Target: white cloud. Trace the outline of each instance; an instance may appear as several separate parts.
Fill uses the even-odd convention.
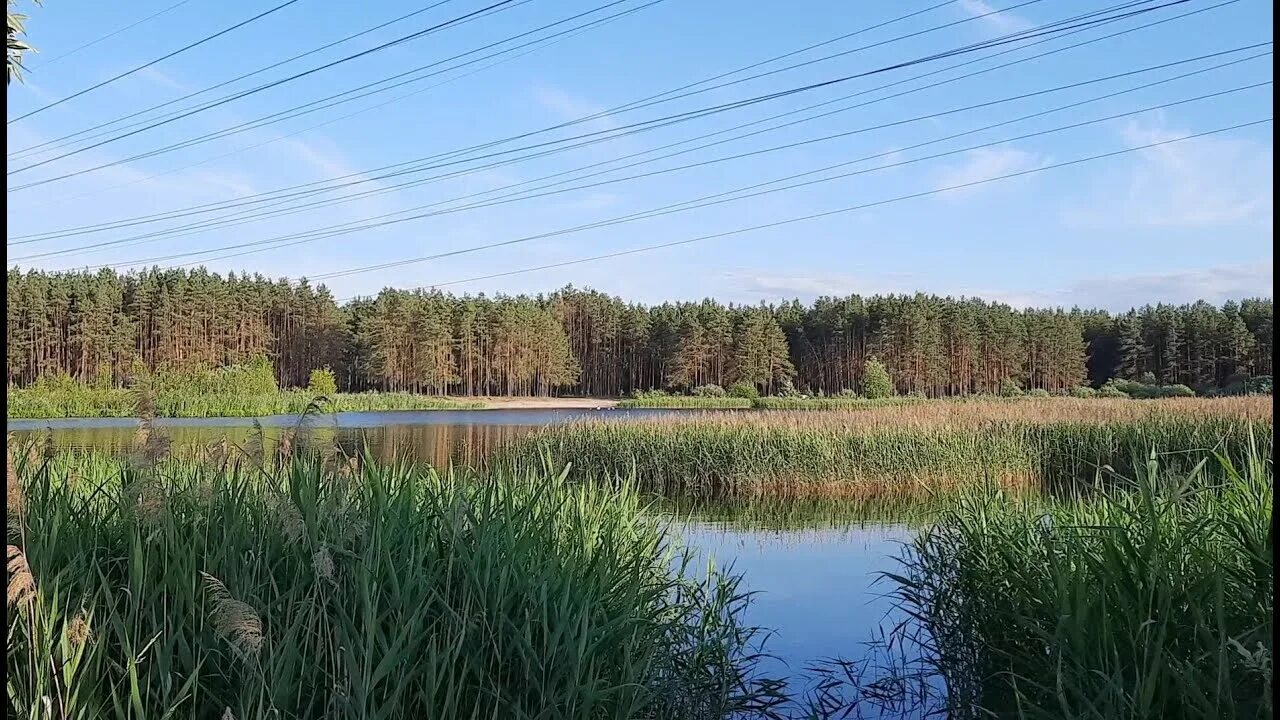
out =
[[[1215,304],[1247,297],[1272,297],[1273,265],[1271,259],[1260,263],[1220,266],[1194,270],[1098,277],[1074,283],[1066,288],[1042,291],[1006,291],[990,289],[969,290],[966,294],[1021,307],[1079,306],[1119,311],[1148,304],[1164,303],[1183,304],[1202,299]]]
[[[723,276],[738,291],[758,296],[763,299],[784,299],[799,298],[807,300],[826,295],[833,296],[844,296],[857,293],[863,295],[911,292],[915,290],[913,283],[919,283],[915,275],[904,273],[876,273],[875,277],[859,277],[843,274],[793,274],[746,269],[724,272]]]
[[[618,125],[611,115],[605,113],[606,108],[557,88],[546,86],[540,86],[534,90],[534,97],[539,104],[567,121],[598,115],[600,115],[582,126],[595,131],[615,129]]]
[[[1047,159],[1037,154],[1010,147],[979,148],[964,153],[960,163],[943,168],[936,176],[936,188],[943,188],[959,186],[1001,176],[1033,169],[1049,164]],[[975,187],[947,192],[948,196],[968,195],[981,190],[984,186]]]
[[[1100,308],[1117,311],[1161,302],[1179,304],[1203,300],[1216,304],[1248,297],[1272,297],[1273,265],[1270,259],[1257,263],[1158,273],[1101,276],[1078,281],[1058,289],[1018,290],[932,283],[922,276],[909,273],[869,273],[862,275],[772,272],[766,270],[744,269],[723,273],[724,277],[735,291],[760,299],[774,300],[797,298],[808,301],[823,295],[836,296],[928,292],[943,295],[975,297],[1016,307],[1065,307]]]
[[[974,17],[982,16],[980,21],[993,29],[1002,33],[1012,33],[1027,30],[1035,26],[1030,21],[1018,15],[1007,12],[994,12],[997,10],[984,0],[959,0],[959,5],[963,11]]]
[[[1065,223],[1089,227],[1119,227],[1126,226],[1195,228],[1237,224],[1272,226],[1273,148],[1251,140],[1208,135],[1140,150],[1124,170],[1103,174],[1080,202],[1070,207],[1062,214]],[[1131,121],[1120,130],[1127,145],[1134,147],[1186,137],[1189,132],[1169,130],[1161,123],[1146,125]]]

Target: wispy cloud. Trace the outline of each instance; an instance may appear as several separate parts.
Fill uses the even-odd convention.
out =
[[[1020,307],[1078,306],[1103,308],[1115,311],[1161,302],[1179,304],[1203,300],[1218,304],[1247,297],[1271,297],[1273,284],[1273,263],[1269,260],[1252,264],[1219,266],[1195,270],[1096,277],[1075,283],[1062,289],[1038,291],[1005,291],[997,289],[970,290],[967,294]]]
[[[1010,147],[997,147],[972,150],[964,154],[961,162],[944,168],[936,174],[936,188],[943,188],[963,185],[1001,176],[1033,169],[1048,164],[1048,159],[1038,154]],[[990,186],[978,186],[946,193],[951,197],[970,195]]]
[[[877,273],[873,276],[862,277],[846,274],[773,272],[756,269],[742,269],[723,273],[723,277],[738,291],[758,296],[762,299],[784,299],[797,298],[807,300],[822,296],[843,296],[853,294],[881,294],[913,291],[912,283],[919,281],[914,275],[906,273]]]
[[[984,0],[959,0],[959,5],[963,11],[974,17],[980,17],[979,21],[992,29],[1001,33],[1011,33],[1027,30],[1035,26],[1032,22],[1021,16],[1010,12],[996,12],[996,9]]]
[[[586,124],[598,130],[611,129],[619,125],[612,117],[604,112],[606,108],[558,88],[547,86],[540,86],[534,89],[534,98],[541,105],[567,121],[595,115],[601,116],[592,120]]]
[[[1139,151],[1126,169],[1101,175],[1093,184],[1093,190],[1062,213],[1064,222],[1078,226],[1107,227],[1125,226],[1191,228],[1240,224],[1273,225],[1273,148],[1251,140],[1212,136],[1189,139]],[[1166,128],[1162,122],[1147,125],[1132,121],[1121,128],[1121,136],[1130,147],[1178,139],[1191,133]]]

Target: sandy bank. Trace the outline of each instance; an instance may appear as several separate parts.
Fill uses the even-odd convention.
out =
[[[484,409],[592,409],[611,408],[616,406],[619,401],[611,399],[575,397],[476,397],[474,398],[460,398],[475,400],[484,403]]]

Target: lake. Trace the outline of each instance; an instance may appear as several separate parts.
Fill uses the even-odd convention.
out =
[[[746,619],[750,624],[773,630],[763,650],[770,655],[761,670],[803,684],[807,666],[835,657],[853,660],[866,656],[866,645],[878,638],[882,627],[897,620],[885,586],[876,582],[881,572],[895,570],[903,542],[911,537],[911,529],[884,513],[838,503],[774,504],[763,506],[674,506],[668,510],[684,540],[704,559],[742,574],[744,589],[755,594]],[[378,459],[407,458],[439,465],[477,462],[501,443],[549,424],[587,418],[620,421],[696,410],[614,409],[604,410],[512,410],[454,410],[348,413],[314,417],[309,430],[315,439],[336,443],[350,453],[365,443]],[[131,446],[138,422],[124,418],[9,420],[7,429],[16,435],[52,431],[54,442],[61,447],[123,451]],[[223,439],[240,444],[255,431],[251,418],[212,418],[208,419],[157,419],[172,439],[174,452],[208,446]],[[294,415],[258,418],[268,441],[298,422]]]

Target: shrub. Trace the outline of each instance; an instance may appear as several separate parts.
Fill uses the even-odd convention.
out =
[[[710,383],[704,385],[698,386],[693,389],[692,394],[699,397],[724,397],[726,393],[722,387],[716,384]]]
[[[660,389],[652,389],[648,390],[633,390],[630,398],[639,400],[657,398],[663,398],[668,397],[668,393],[664,390]]]
[[[329,367],[313,369],[310,374],[307,389],[310,394],[316,396],[333,397],[337,392],[336,377],[333,371]]]
[[[1098,391],[1090,386],[1079,386],[1072,389],[1070,393],[1072,397],[1081,398],[1093,398],[1098,395]]]
[[[1273,379],[1271,375],[1263,375],[1250,378],[1244,382],[1244,386],[1246,394],[1264,394],[1269,395],[1273,394]]]
[[[894,394],[894,388],[892,378],[883,364],[878,360],[873,358],[866,361],[864,369],[864,376],[863,380],[865,395],[868,399],[880,399],[889,397]]]
[[[1113,381],[1107,381],[1098,391],[1098,396],[1105,398],[1127,398],[1130,396],[1125,392]]]
[[[1020,385],[1013,378],[1005,378],[1001,383],[999,394],[1003,397],[1019,397],[1024,394]]]
[[[840,391],[837,395],[837,397],[844,398],[860,398],[861,396],[854,390],[849,388],[845,388]]]
[[[1051,396],[1049,392],[1042,388],[1035,388],[1027,391],[1025,396],[1036,398],[1047,398]]]
[[[1158,389],[1161,397],[1194,397],[1196,393],[1191,388],[1184,384],[1165,385]]]
[[[788,398],[797,398],[801,397],[801,393],[796,389],[792,383],[788,380],[782,386],[777,393],[777,397]]]
[[[759,393],[757,389],[753,384],[745,382],[739,382],[731,385],[728,390],[728,395],[731,397],[749,399],[754,399],[759,397]]]
[[[1141,374],[1136,380],[1136,382],[1146,385],[1155,385],[1159,382],[1153,372],[1148,371]]]

